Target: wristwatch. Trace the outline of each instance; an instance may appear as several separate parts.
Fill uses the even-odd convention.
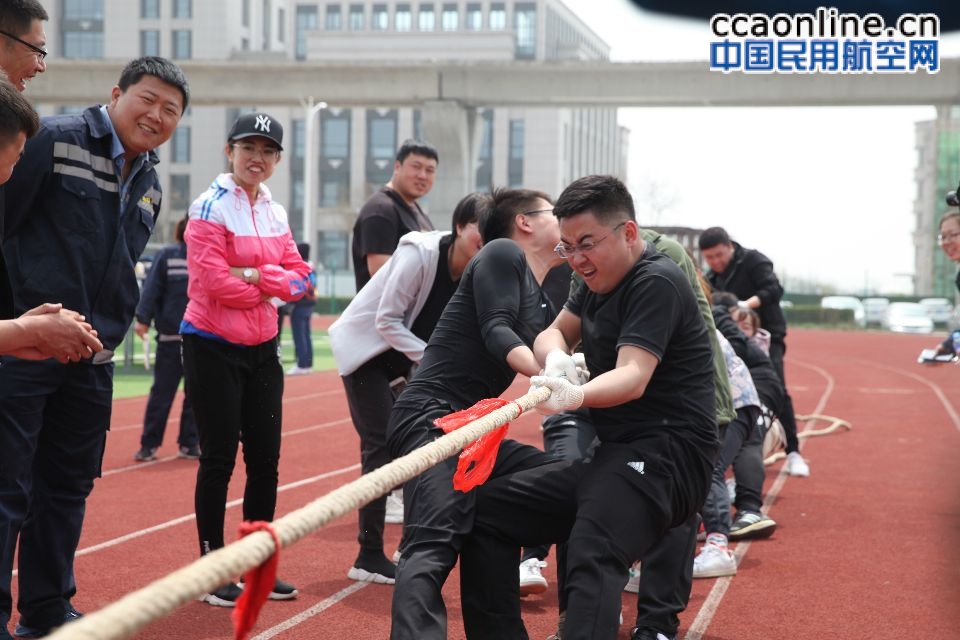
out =
[[[245,282],[250,282],[254,274],[254,269],[250,268],[245,268],[242,272],[242,276]]]

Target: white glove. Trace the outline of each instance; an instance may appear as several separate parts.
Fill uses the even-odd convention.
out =
[[[582,389],[576,385],[563,378],[543,376],[533,376],[531,379],[532,389],[539,387],[547,387],[552,391],[548,399],[540,403],[536,408],[539,413],[546,415],[575,410],[582,405],[584,397]]]
[[[587,367],[585,361],[585,355],[581,352],[577,352],[572,355],[573,362],[574,361],[578,378],[578,384],[581,385],[586,384],[590,379],[590,372]]]
[[[569,354],[560,349],[554,349],[547,354],[545,361],[545,365],[542,375],[548,377],[565,378],[574,384],[578,384],[579,378],[576,363],[573,357]]]
[[[738,300],[737,305],[740,309],[747,310],[751,309],[750,308],[747,302],[743,300]]]

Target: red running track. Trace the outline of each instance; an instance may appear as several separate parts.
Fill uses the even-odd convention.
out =
[[[804,440],[802,448],[813,472],[810,478],[790,478],[780,473],[781,462],[767,468],[768,513],[780,524],[772,538],[739,545],[740,567],[736,577],[696,581],[688,610],[682,616],[681,637],[693,640],[842,639],[898,640],[909,636],[948,640],[960,637],[960,545],[955,544],[960,518],[960,367],[915,365],[919,349],[933,345],[937,338],[878,333],[793,330],[788,339],[787,378],[798,414],[827,413],[850,421],[852,431]],[[92,493],[75,567],[79,592],[73,603],[82,611],[93,611],[196,559],[198,551],[192,510],[196,462],[175,459],[175,425],[171,422],[159,462],[135,464],[131,459],[138,446],[145,398],[117,400],[104,462],[104,474]],[[299,599],[267,603],[251,638],[387,638],[392,587],[356,583],[344,577],[357,551],[355,514],[332,523],[281,553],[280,576],[300,587]],[[359,475],[359,448],[337,375],[332,372],[287,378],[278,516],[293,510]],[[229,611],[196,602],[143,629],[139,639],[232,639]],[[556,620],[555,562],[550,557],[548,592],[524,599],[523,613],[531,639],[541,639],[553,631]],[[450,617],[449,638],[462,638],[456,569],[445,590]],[[243,476],[240,463],[229,494],[227,532],[238,529]],[[537,415],[527,415],[511,425],[511,437],[540,445]],[[623,594],[624,624],[618,638],[628,638],[636,596]],[[387,525],[388,555],[398,544],[400,527]],[[513,398],[526,392],[526,381],[516,383],[504,397]]]

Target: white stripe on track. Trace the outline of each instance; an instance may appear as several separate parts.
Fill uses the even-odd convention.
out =
[[[287,630],[307,621],[362,589],[374,583],[367,582],[358,582],[333,594],[317,604],[255,636],[250,640],[267,640],[274,637]]]
[[[702,640],[706,631],[717,611],[727,590],[735,576],[728,576],[717,579],[702,605],[690,628],[684,636],[684,640]],[[812,413],[817,414],[821,413],[832,393],[835,383],[833,377],[825,370],[817,366],[791,360],[791,365],[798,365],[815,371],[827,380],[826,388],[822,394],[818,403]],[[763,512],[768,514],[771,505],[775,501],[787,478],[786,465],[783,465],[776,479],[765,496],[763,507]],[[734,555],[739,565],[751,546],[750,541],[738,542]],[[803,430],[805,431],[813,427],[814,421],[809,420]]]
[[[932,382],[921,376],[892,367],[878,364],[869,361],[863,360],[861,362],[905,376],[923,384],[931,388],[944,407],[945,410],[951,419],[955,428],[960,432],[960,417],[943,391],[937,384]]]

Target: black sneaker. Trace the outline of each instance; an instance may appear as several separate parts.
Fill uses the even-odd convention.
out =
[[[44,628],[38,628],[30,627],[19,622],[15,627],[14,636],[18,638],[41,638],[46,636],[53,632],[58,627]],[[68,604],[68,609],[64,615],[63,624],[73,621],[83,616],[83,614],[76,610],[73,606]]]
[[[776,522],[770,518],[760,513],[744,511],[736,514],[732,525],[729,532],[728,538],[732,540],[759,539],[768,537],[773,534],[777,526]]]
[[[649,627],[638,627],[633,630],[630,637],[631,640],[676,640],[676,636],[669,636]]]
[[[273,600],[290,600],[296,598],[298,595],[298,590],[294,586],[279,579],[276,579],[274,586],[271,592],[268,596],[268,599]],[[245,588],[244,580],[242,578],[239,584],[241,590]]]
[[[242,595],[242,590],[237,584],[230,582],[210,593],[202,595],[199,600],[214,606],[225,607],[234,607],[238,598]]]
[[[353,580],[378,584],[395,584],[396,566],[381,552],[375,554],[360,552],[353,566],[348,572],[347,577]]]
[[[178,453],[178,458],[185,459],[190,459],[192,460],[199,459],[201,453],[199,445],[195,445],[189,446],[180,446]]]
[[[158,459],[156,454],[157,448],[143,447],[134,454],[134,460],[138,462],[142,462],[153,461]]]

